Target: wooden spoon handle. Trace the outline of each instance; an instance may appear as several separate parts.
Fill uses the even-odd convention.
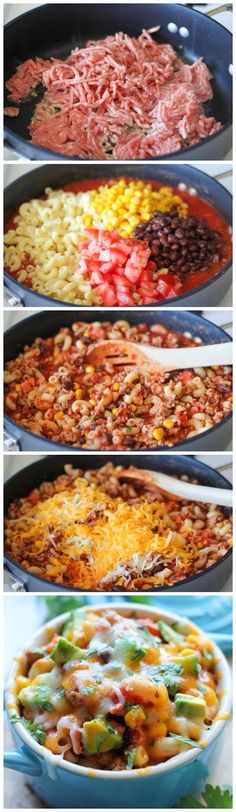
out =
[[[187,500],[206,503],[212,503],[227,507],[232,507],[233,501],[233,490],[224,489],[198,485],[183,481],[161,473],[147,471],[150,477],[155,480],[158,487]]]

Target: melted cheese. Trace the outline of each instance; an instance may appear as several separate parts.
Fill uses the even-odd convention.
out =
[[[44,556],[44,573],[60,582],[65,571],[75,587],[93,588],[112,570],[135,554],[143,555],[148,552],[164,555],[167,560],[178,558],[178,566],[185,568],[190,562],[197,549],[193,542],[188,542],[189,531],[187,527],[182,534],[170,530],[166,503],[154,502],[149,504],[143,496],[138,503],[129,504],[119,497],[113,499],[99,487],[78,477],[75,489],[56,493],[50,498],[33,506],[27,503],[25,515],[17,519],[9,521],[12,548],[23,555],[22,565],[29,569],[35,563],[40,567],[40,557]],[[89,513],[95,511],[94,518],[90,521]],[[88,560],[82,558],[84,554],[88,554]]]

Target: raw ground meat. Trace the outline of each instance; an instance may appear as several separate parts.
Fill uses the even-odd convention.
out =
[[[211,75],[205,63],[201,60],[191,65],[184,64],[170,44],[156,43],[147,31],[143,31],[139,38],[135,39],[121,32],[81,48],[76,48],[65,61],[57,60],[30,59],[20,65],[12,78],[6,83],[11,101],[20,101],[32,94],[40,83],[47,89],[43,100],[37,104],[30,126],[30,133],[33,143],[65,155],[93,159],[143,159],[181,150],[218,131],[222,124],[204,114],[203,103],[212,98]]]

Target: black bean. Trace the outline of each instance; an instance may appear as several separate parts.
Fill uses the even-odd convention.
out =
[[[137,227],[135,234],[139,239],[147,240],[151,250],[151,259],[155,261],[158,268],[163,266],[175,272],[176,268],[180,277],[190,271],[209,267],[210,263],[219,261],[222,255],[222,249],[220,235],[216,232],[209,228],[207,223],[202,218],[198,219],[192,215],[185,218],[178,216],[177,210],[173,210],[171,214],[164,214],[157,211],[154,213],[152,219],[146,224]]]

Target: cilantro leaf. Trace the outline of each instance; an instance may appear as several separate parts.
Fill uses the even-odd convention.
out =
[[[232,794],[229,789],[222,790],[219,786],[213,787],[209,784],[207,784],[202,795],[206,804],[207,808],[232,808]]]
[[[147,651],[146,653],[145,649],[141,648],[137,648],[137,649],[134,654],[131,658],[132,662],[137,661],[141,659],[146,656]]]
[[[46,738],[46,734],[43,730],[38,724],[17,715],[18,714],[14,714],[10,717],[10,721],[13,725],[17,722],[21,722],[23,725],[33,737],[34,738],[42,745],[44,744]]]
[[[183,796],[181,799],[180,803],[175,806],[174,808],[184,808],[188,809],[195,808],[206,808],[204,804],[203,804],[196,798],[192,796]]]
[[[169,735],[182,743],[189,745],[193,747],[197,747],[203,749],[205,749],[205,747],[197,741],[181,735],[173,733],[170,733]]]
[[[133,768],[136,754],[137,748],[133,748],[133,749],[125,751],[125,754],[127,757],[126,769],[131,769]]]
[[[150,667],[148,672],[153,680],[157,683],[163,683],[166,685],[170,699],[174,699],[177,692],[179,688],[179,682],[178,678],[182,673],[183,669],[182,669],[181,665],[173,663],[168,663],[163,665]]]
[[[90,685],[83,687],[80,692],[81,695],[86,697],[95,692],[96,688],[94,685]]]
[[[204,789],[202,793],[202,797],[206,803],[203,803],[193,796],[183,796],[180,801],[174,808],[201,808],[205,809],[210,808],[210,809],[217,808],[232,808],[233,806],[232,792],[228,789],[222,789],[218,786],[214,787],[208,783]]]

